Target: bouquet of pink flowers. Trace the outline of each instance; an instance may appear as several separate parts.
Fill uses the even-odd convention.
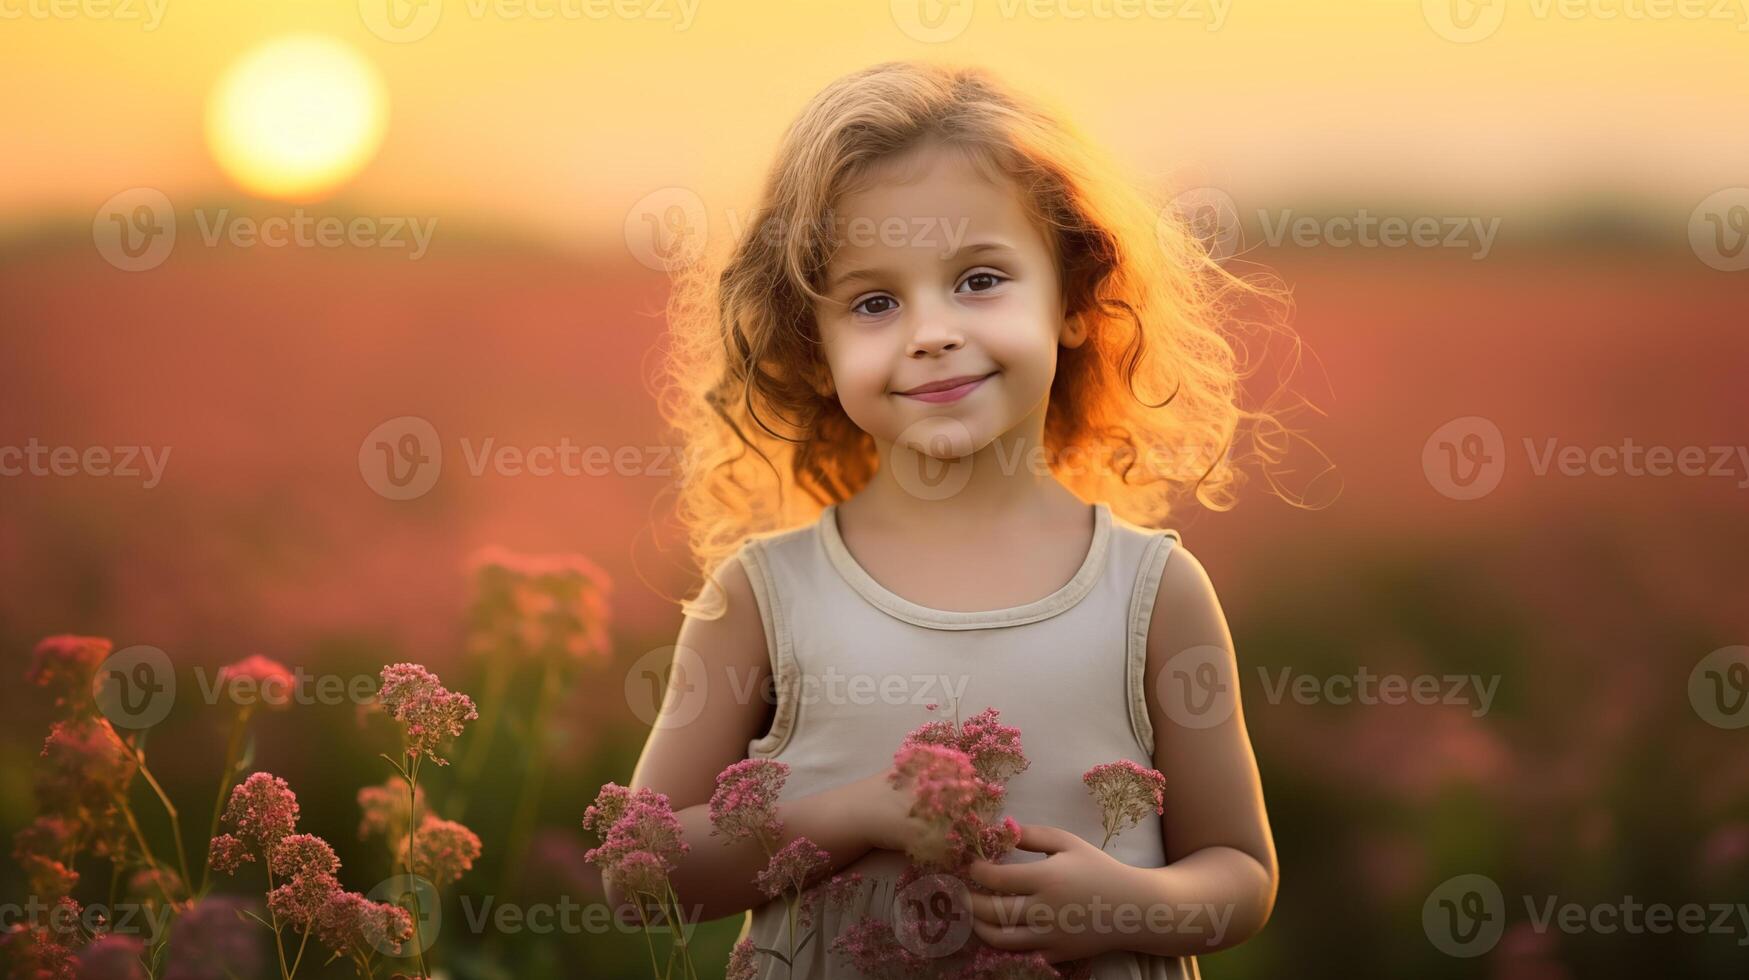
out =
[[[988,708],[965,721],[932,720],[909,733],[898,748],[888,779],[897,788],[911,791],[911,814],[925,829],[906,843],[907,866],[895,886],[901,899],[893,917],[867,916],[845,928],[831,942],[829,951],[864,976],[898,980],[921,976],[959,980],[1053,980],[1088,976],[1088,960],[1052,966],[1039,954],[993,950],[970,937],[970,913],[963,903],[904,900],[921,892],[964,893],[977,886],[967,875],[973,860],[997,861],[1016,847],[1021,827],[1012,817],[999,817],[1009,779],[1029,768],[1017,727],[1001,724],[997,709]],[[792,972],[798,955],[815,939],[821,909],[847,906],[862,878],[855,872],[826,876],[831,855],[801,835],[784,844],[777,804],[790,768],[776,760],[750,759],[733,764],[718,775],[709,808],[713,837],[759,843],[769,863],[754,879],[764,895],[786,901],[787,942],[778,950],[743,940],[731,951],[727,980],[752,980],[759,956],[771,956]],[[585,816],[584,824],[604,841],[586,857],[638,904],[647,931],[651,904],[662,922],[679,924],[679,900],[667,877],[688,849],[666,796],[647,789],[632,791],[609,782]],[[1101,809],[1106,834],[1100,848],[1151,811],[1162,812],[1164,776],[1128,759],[1089,768],[1082,779]],[[695,977],[683,934],[678,929],[665,968],[658,966],[654,945],[650,944],[652,969],[658,978]]]

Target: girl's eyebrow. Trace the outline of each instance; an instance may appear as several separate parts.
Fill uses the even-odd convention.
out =
[[[1014,249],[1006,243],[995,240],[990,240],[966,244],[955,251],[944,256],[942,261],[950,261],[957,258],[989,253],[1015,253]],[[867,267],[847,270],[833,277],[828,284],[827,292],[833,292],[852,282],[878,279],[887,271],[880,267]]]

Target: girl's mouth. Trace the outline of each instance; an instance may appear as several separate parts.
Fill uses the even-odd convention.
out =
[[[901,393],[902,396],[926,402],[937,403],[951,402],[962,398],[977,388],[985,381],[997,372],[980,377],[951,388],[925,392],[909,393]]]

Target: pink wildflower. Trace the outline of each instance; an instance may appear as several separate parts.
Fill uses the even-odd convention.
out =
[[[297,798],[286,781],[265,772],[252,772],[246,779],[231,790],[231,797],[224,810],[224,822],[235,828],[234,835],[223,835],[213,838],[213,865],[217,866],[220,837],[231,837],[249,852],[242,861],[271,857],[274,847],[297,826]]]
[[[282,837],[271,852],[269,866],[275,876],[281,879],[289,879],[300,876],[318,874],[334,874],[339,870],[340,863],[331,846],[321,838],[308,834],[293,834]]]
[[[813,924],[817,914],[828,909],[847,909],[856,896],[864,879],[860,871],[834,874],[830,879],[815,885],[803,893],[798,910],[798,930],[808,930]]]
[[[332,873],[311,873],[296,876],[269,892],[267,903],[270,912],[282,923],[290,923],[300,932],[313,931],[318,917],[336,895],[342,893],[341,885]]]
[[[889,922],[881,918],[869,917],[860,920],[843,931],[831,944],[830,951],[847,959],[856,973],[871,980],[909,980],[913,977],[931,975],[936,964],[929,958],[911,950],[899,942]]]
[[[775,898],[786,892],[800,893],[830,862],[830,854],[804,836],[798,836],[789,842],[772,856],[767,867],[756,876],[755,884],[768,898]]]
[[[149,975],[144,965],[145,944],[137,937],[109,933],[98,937],[75,955],[75,974],[78,980],[148,980]]]
[[[776,813],[778,797],[791,768],[785,763],[766,759],[746,759],[731,765],[720,773],[708,807],[714,835],[721,834],[730,843],[740,840],[757,840],[769,847],[780,836],[782,827]]]
[[[978,949],[971,960],[959,974],[959,980],[1059,980],[1060,974],[1039,952],[1021,952],[1001,950],[984,946]]]
[[[457,880],[472,867],[482,850],[481,840],[474,832],[459,823],[426,814],[419,826],[412,844],[412,867],[414,872],[441,886]]]
[[[1094,766],[1083,775],[1083,781],[1101,808],[1104,822],[1105,838],[1101,848],[1115,835],[1144,819],[1150,811],[1158,815],[1163,813],[1163,796],[1164,776],[1155,770],[1141,766],[1131,760],[1123,760]]]
[[[246,711],[261,703],[273,710],[284,710],[290,707],[295,680],[291,671],[275,660],[257,654],[221,668],[216,676],[216,686],[232,704]]]
[[[681,825],[673,813],[667,796],[645,787],[633,792],[610,782],[603,787],[596,800],[586,811],[583,825],[602,837],[602,845],[585,853],[585,860],[601,868],[605,879],[616,884],[625,879],[619,866],[633,854],[642,851],[652,855],[664,876],[672,871],[676,861],[691,849],[683,838]],[[648,864],[639,857],[631,872],[641,880],[648,872]]]
[[[100,810],[107,808],[126,790],[137,769],[137,759],[106,719],[80,717],[54,723],[43,747],[37,782],[38,800],[46,808],[64,813],[72,813],[81,809]]]
[[[608,596],[613,586],[610,578],[598,565],[579,555],[522,555],[496,546],[478,551],[469,562],[475,574],[476,596],[470,611],[469,651],[481,654],[505,654],[518,657],[556,656],[579,660],[602,661],[611,655]]]
[[[234,896],[208,896],[176,916],[166,948],[166,960],[162,980],[211,980],[222,977],[255,977],[268,975],[263,960],[264,949],[257,932],[243,915],[245,900]]]
[[[376,953],[396,950],[413,936],[413,922],[407,910],[395,905],[371,901],[359,893],[342,891],[333,894],[317,915],[314,923],[317,937],[335,953],[369,958]]]
[[[92,691],[96,670],[112,651],[112,642],[106,638],[69,635],[48,636],[38,643],[33,652],[31,664],[25,675],[27,682],[38,687],[50,688],[54,692],[56,706],[84,713],[93,706]]]
[[[391,778],[382,785],[361,788],[357,794],[357,802],[363,814],[358,833],[361,840],[374,836],[384,836],[393,852],[399,853],[401,840],[414,819],[422,820],[426,812],[425,791],[421,788],[415,788],[413,794],[412,814],[409,813],[409,796],[405,782],[397,778]]]
[[[753,939],[741,939],[732,949],[725,973],[725,980],[754,980],[756,973],[756,956],[757,952]]]
[[[404,728],[408,752],[415,758],[428,757],[437,765],[448,765],[447,761],[436,753],[443,739],[461,735],[464,722],[479,718],[473,702],[467,695],[451,692],[442,686],[437,676],[420,665],[408,663],[384,666],[381,672],[380,702]]]

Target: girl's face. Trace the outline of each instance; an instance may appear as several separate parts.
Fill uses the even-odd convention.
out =
[[[1058,346],[1075,347],[1084,339],[1077,322],[1066,321],[1054,262],[1048,243],[1022,209],[1014,184],[992,182],[959,152],[930,145],[879,165],[862,189],[844,195],[832,216],[840,245],[827,266],[823,291],[830,302],[814,305],[833,390],[850,419],[884,446],[898,444],[938,458],[965,457],[1023,424],[1042,432],[1045,402],[1056,370]],[[946,391],[918,392],[920,386],[966,379],[981,379]]]

